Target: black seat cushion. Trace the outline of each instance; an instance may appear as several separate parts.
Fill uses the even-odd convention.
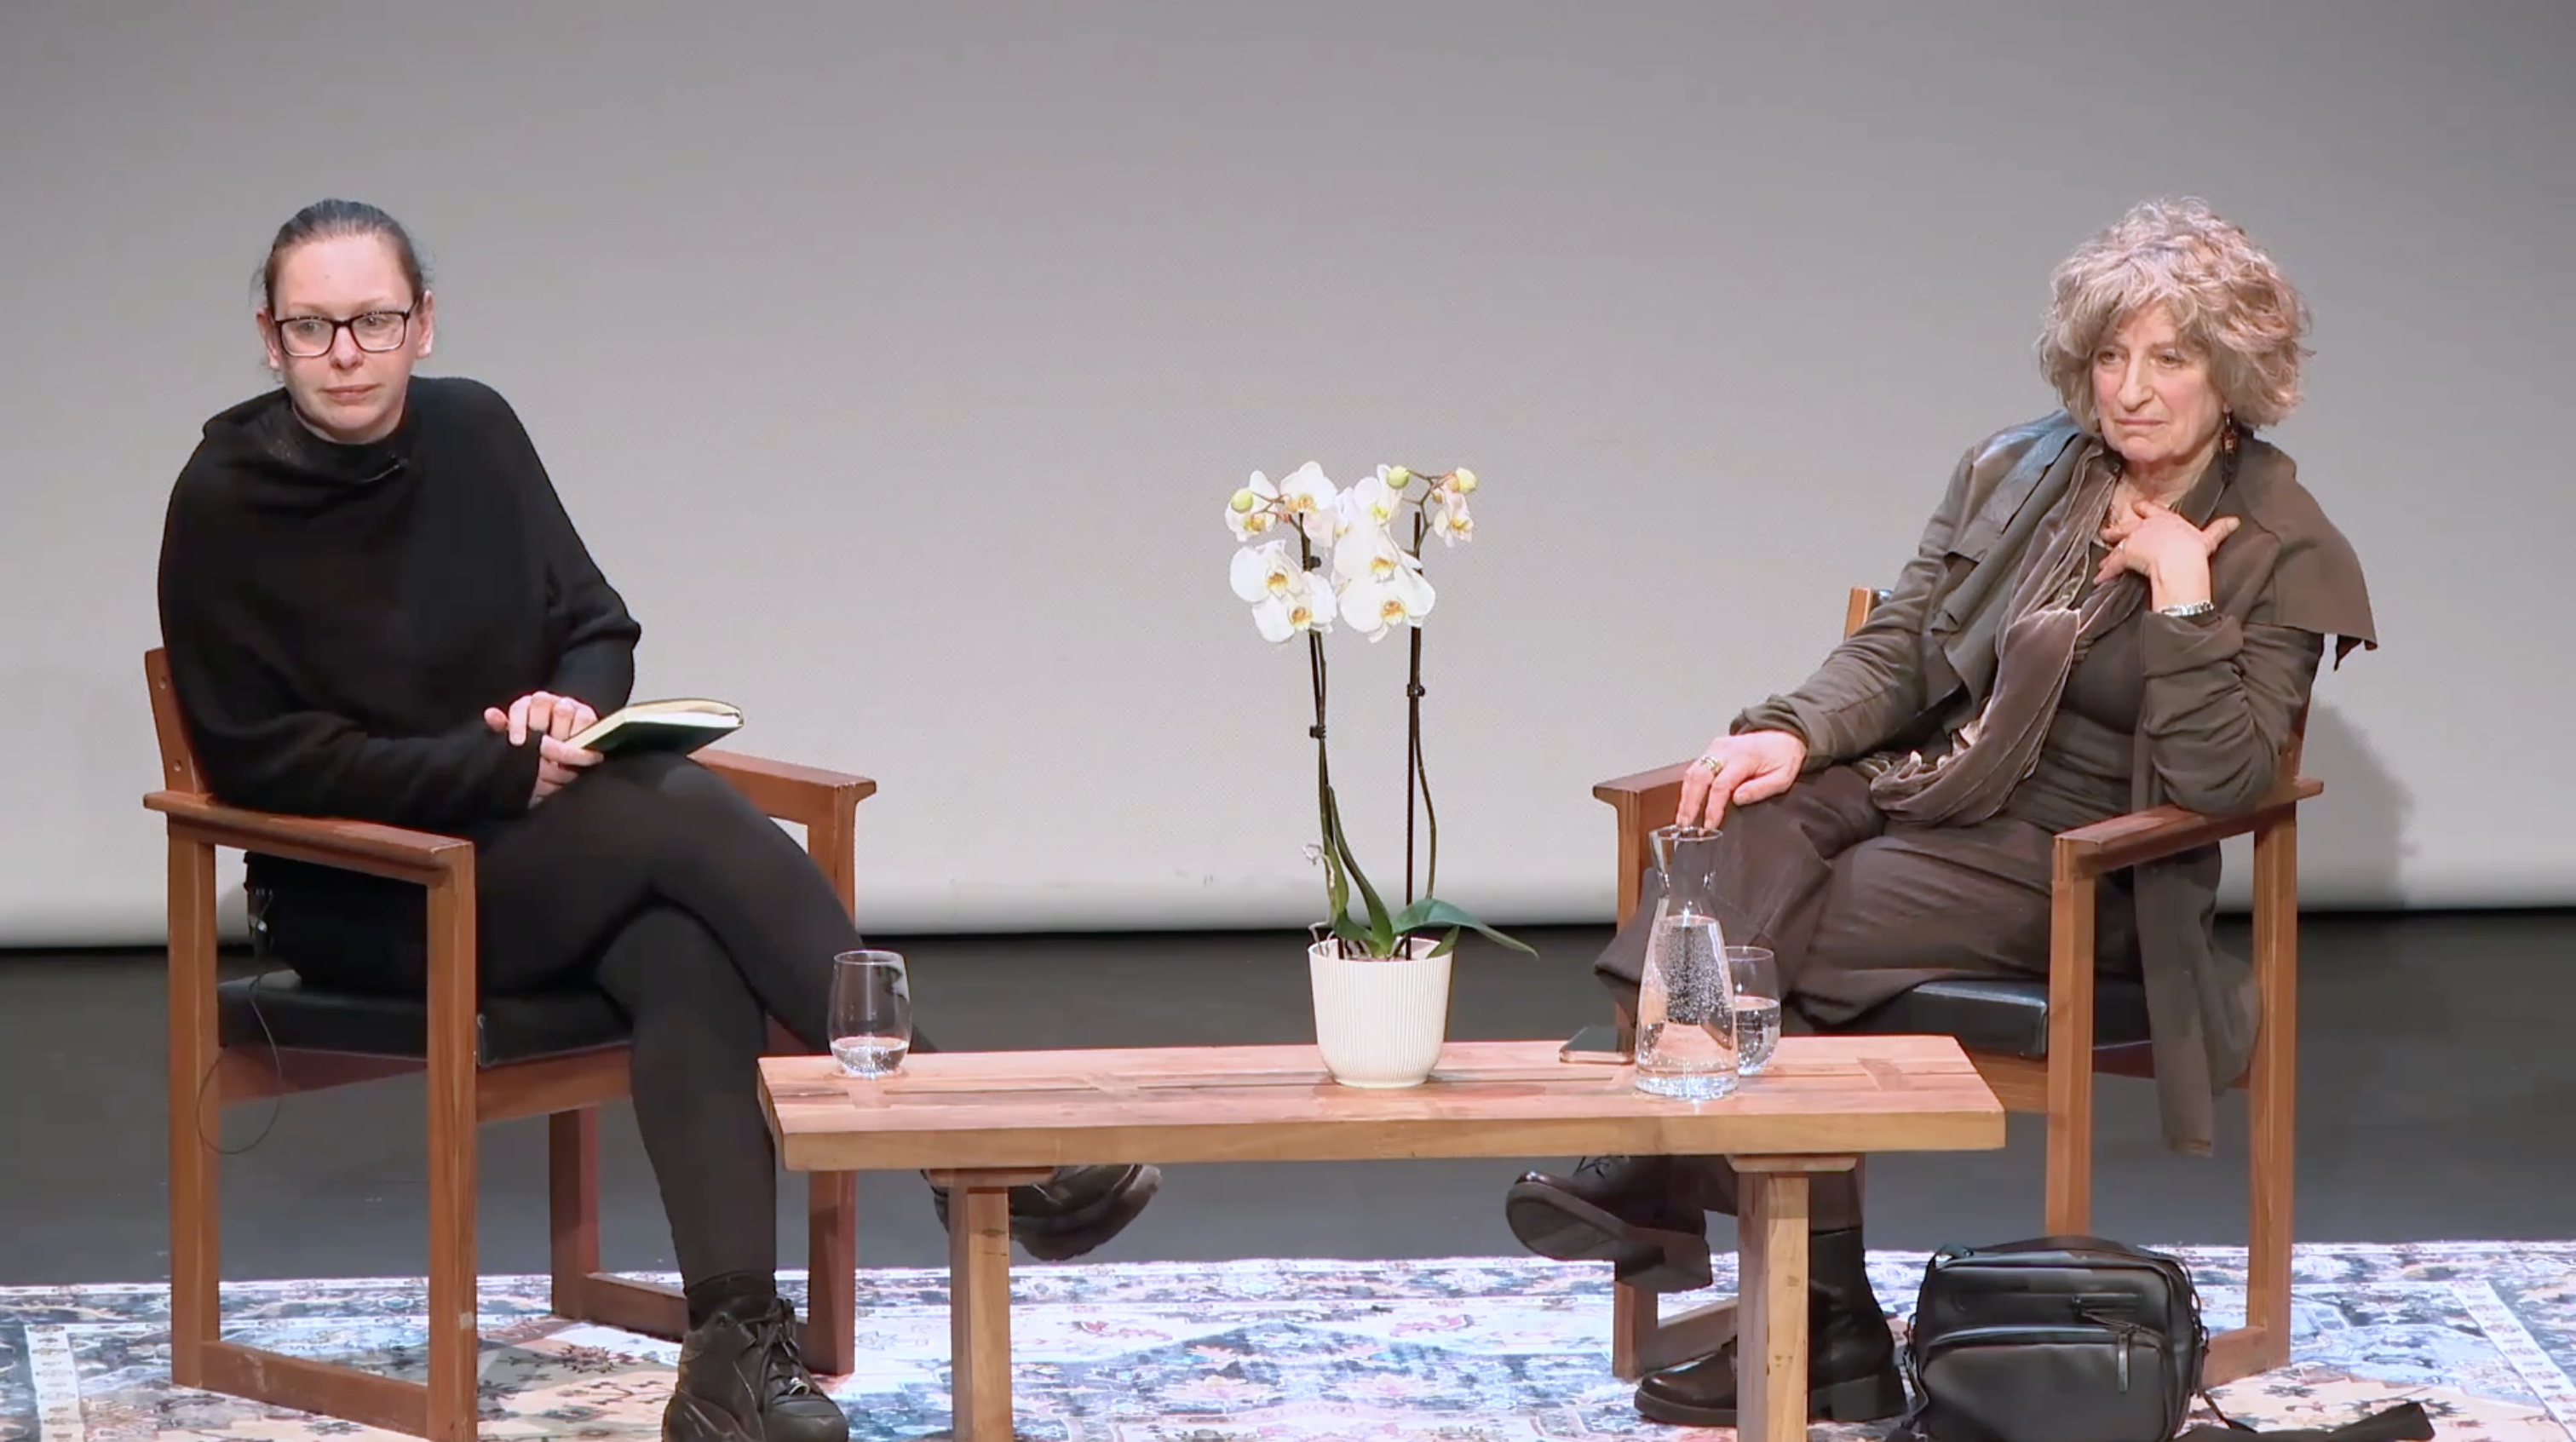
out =
[[[222,1044],[333,1051],[385,1057],[422,1058],[426,1052],[428,1010],[425,999],[330,990],[309,985],[296,972],[280,969],[225,981],[217,987],[219,1036]],[[487,1067],[620,1045],[630,1039],[629,1023],[604,993],[592,987],[484,998],[474,1029],[477,1066]]]
[[[2042,1060],[2047,1056],[2049,989],[2045,981],[1958,977],[1923,983],[1834,1030],[1846,1033],[1875,1034],[1951,1035],[1969,1049]],[[2141,982],[2100,977],[2095,986],[2095,1045],[2141,1044],[2149,1039],[2146,996]]]

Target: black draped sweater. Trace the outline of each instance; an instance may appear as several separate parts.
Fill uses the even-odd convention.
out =
[[[399,427],[382,441],[355,446],[324,441],[297,420],[283,391],[263,395],[214,415],[175,484],[167,511],[157,590],[164,643],[205,786],[222,802],[283,813],[350,818],[476,838],[528,810],[540,751],[489,730],[482,713],[538,689],[575,697],[605,714],[628,701],[640,628],[581,542],[518,416],[494,389],[464,378],[413,377]],[[253,856],[252,885],[324,885],[321,869]]]

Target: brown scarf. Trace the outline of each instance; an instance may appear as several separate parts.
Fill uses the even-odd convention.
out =
[[[2109,503],[2120,476],[2117,464],[2089,440],[2092,448],[2062,504],[2038,527],[2015,579],[1998,632],[1994,688],[1976,717],[1954,735],[1949,750],[1929,760],[1917,750],[1873,780],[1872,799],[1891,819],[1919,825],[1975,824],[1996,815],[2035,767],[2072,670],[2095,639],[2131,616],[2147,592],[2143,578],[2127,571],[2103,586],[2087,588],[2096,564],[2090,544],[2107,520]]]

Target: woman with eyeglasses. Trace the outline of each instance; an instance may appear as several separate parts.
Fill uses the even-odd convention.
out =
[[[755,1084],[769,1016],[823,1052],[833,956],[862,944],[840,900],[795,842],[714,773],[682,757],[640,755],[603,760],[566,739],[629,699],[640,627],[585,548],[518,416],[497,392],[469,379],[415,375],[435,344],[435,303],[407,231],[375,206],[329,199],[298,212],[274,236],[262,274],[257,326],[278,387],[212,416],[170,496],[160,566],[159,607],[173,683],[210,790],[225,803],[278,812],[363,820],[462,836],[476,844],[479,982],[486,995],[596,984],[630,1017],[634,1109],[670,1224],[691,1321],[662,1435],[670,1439],[842,1442],[849,1426],[797,1357],[793,1310],[776,1292],[776,1161]],[[247,865],[267,948],[314,987],[414,994],[426,987],[426,913],[417,887],[256,854]],[[1086,1254],[1124,1229],[1156,1191],[1151,1167],[1069,1168],[1012,1194],[1013,1234],[1034,1255],[1053,1260]]]

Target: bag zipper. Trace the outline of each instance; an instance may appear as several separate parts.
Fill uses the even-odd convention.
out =
[[[1930,1339],[1923,1348],[1923,1366],[1914,1369],[1919,1380],[1921,1371],[1942,1353],[1967,1347],[2009,1342],[2101,1343],[2107,1335],[2116,1340],[2115,1368],[2121,1393],[2131,1389],[2131,1351],[2143,1336],[2155,1350],[2169,1350],[2164,1337],[2146,1328],[2122,1320],[2087,1317],[2094,1327],[2072,1325],[2042,1326],[2008,1324],[1987,1326],[1946,1333]]]
[[[2120,1392],[2126,1393],[2130,1387],[2130,1352],[2136,1337],[2145,1330],[2132,1316],[2113,1315],[2114,1312],[2134,1312],[2134,1300],[2124,1296],[2079,1296],[2075,1299],[2077,1317],[2106,1329],[2119,1339],[2116,1367]]]
[[[2116,1355],[2116,1372],[2119,1390],[2124,1394],[2130,1390],[2130,1354],[2139,1329],[2132,1325],[2117,1323],[2105,1323],[2106,1328],[2118,1339],[2118,1349]]]

